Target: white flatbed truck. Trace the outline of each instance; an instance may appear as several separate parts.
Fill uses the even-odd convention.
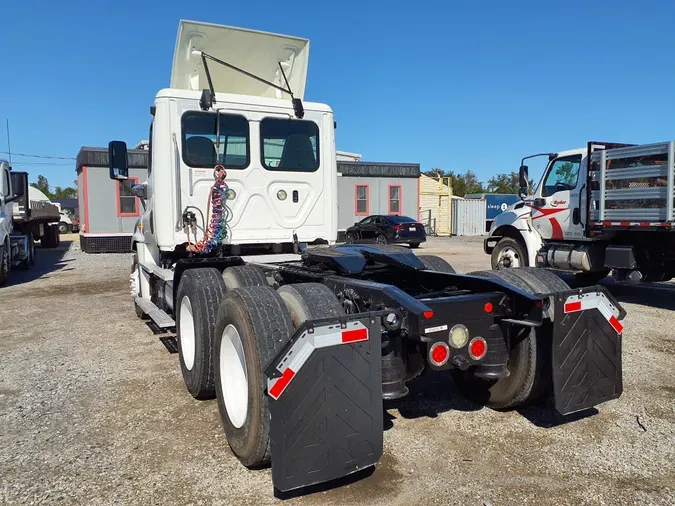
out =
[[[522,200],[497,217],[490,235],[485,241],[485,253],[492,255],[492,269],[526,266],[534,266],[573,272],[582,280],[596,282],[612,273],[617,280],[630,282],[671,280],[675,274],[674,184],[675,172],[675,141],[643,145],[631,145],[590,141],[586,147],[555,153],[536,155],[550,157],[546,169],[533,195],[527,196],[528,167],[520,163]]]
[[[457,380],[464,392],[496,408],[513,408],[552,393],[560,413],[579,411],[622,395],[620,321],[626,313],[607,291],[599,287],[572,291],[558,278],[544,270],[519,269],[458,275],[444,259],[393,246],[352,244],[337,246],[337,172],[333,113],[327,105],[302,101],[308,58],[309,40],[182,20],[179,29],[170,88],[158,92],[153,105],[148,180],[130,189],[146,206],[132,239],[135,256],[131,271],[131,290],[137,316],[152,319],[160,328],[176,328],[180,366],[187,390],[197,399],[216,397],[224,431],[231,449],[245,466],[255,467],[271,462],[274,488],[284,492],[339,478],[376,464],[383,453],[383,399],[398,399],[408,394],[407,384],[427,369]],[[108,156],[111,178],[127,185],[128,165],[125,142],[111,141]],[[575,355],[578,347],[589,350],[581,375]],[[613,350],[598,356],[595,349]]]
[[[57,225],[53,223],[59,221],[59,208],[46,200],[29,198],[31,191],[38,191],[28,186],[28,173],[12,171],[9,162],[0,159],[0,286],[6,284],[11,270],[15,268],[30,269],[35,260],[35,241],[40,240],[43,248],[53,248],[59,246],[59,237]]]

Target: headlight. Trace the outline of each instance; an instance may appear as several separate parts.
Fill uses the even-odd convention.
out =
[[[287,193],[283,190],[279,190],[277,193],[277,198],[282,201],[286,200],[287,196]]]
[[[468,343],[469,339],[469,333],[467,327],[463,325],[459,324],[452,327],[450,331],[449,337],[449,341],[450,345],[457,349],[464,347]]]

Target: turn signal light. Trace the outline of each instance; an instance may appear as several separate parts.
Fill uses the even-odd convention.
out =
[[[450,356],[450,351],[449,347],[446,343],[442,342],[435,342],[431,347],[429,351],[429,361],[435,366],[439,367],[444,365],[448,360]]]
[[[480,360],[486,355],[487,351],[487,344],[484,338],[480,337],[476,337],[470,341],[469,346],[469,354],[472,359],[476,360]]]

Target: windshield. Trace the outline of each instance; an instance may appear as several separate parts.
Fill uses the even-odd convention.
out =
[[[416,222],[417,220],[411,218],[406,216],[401,216],[395,215],[397,216],[388,216],[386,217],[389,222],[393,224]]]

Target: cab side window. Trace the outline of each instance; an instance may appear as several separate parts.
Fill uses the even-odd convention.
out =
[[[3,169],[3,192],[2,192],[5,197],[9,197],[10,195],[10,178],[9,171],[5,169]]]
[[[268,170],[275,171],[313,172],[319,169],[319,128],[313,121],[279,118],[264,118],[260,123],[262,155],[263,166]]]
[[[580,165],[581,163],[581,155],[565,157],[556,159],[551,165],[542,189],[542,197],[552,196],[554,193],[567,190],[573,190],[577,185]]]

